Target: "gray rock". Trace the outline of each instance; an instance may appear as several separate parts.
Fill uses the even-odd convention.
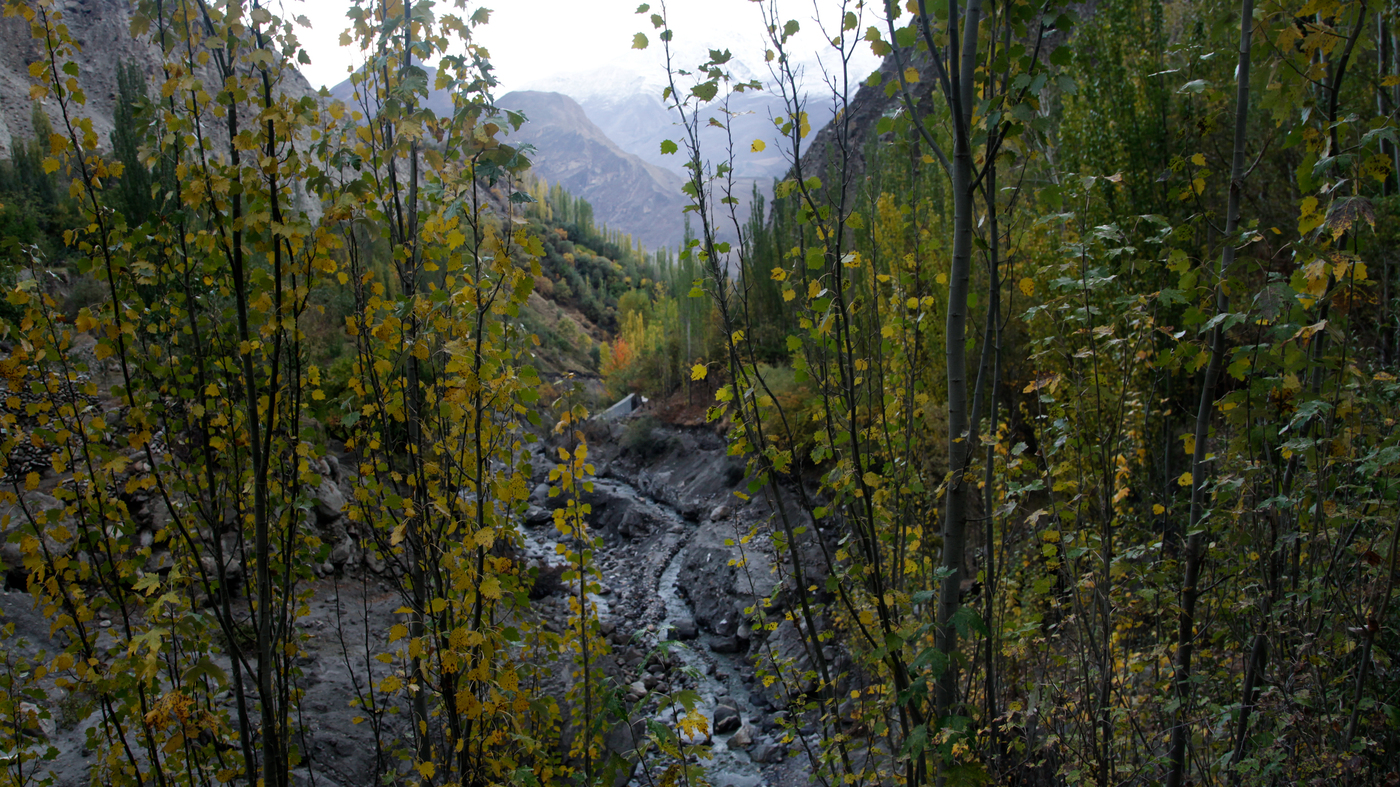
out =
[[[734,734],[729,740],[727,745],[732,749],[747,749],[753,745],[757,730],[752,726],[744,723]]]
[[[758,763],[780,763],[786,758],[786,751],[782,745],[770,740],[766,739],[757,744],[750,753],[751,760]]]
[[[323,477],[313,494],[314,507],[318,520],[323,523],[333,522],[341,516],[346,504],[346,499],[337,485],[328,477]]]
[[[22,721],[25,733],[47,739],[53,735],[56,729],[55,724],[48,712],[29,702],[21,702],[19,706],[19,716]]]
[[[382,574],[386,568],[386,563],[375,551],[368,551],[365,557],[365,565],[372,571],[377,574]]]
[[[742,725],[742,719],[737,708],[727,705],[718,705],[714,715],[714,733],[719,734],[725,734],[739,730]]]
[[[730,654],[739,653],[745,650],[746,643],[741,642],[737,637],[730,636],[726,637],[712,637],[708,640],[708,644],[711,651],[718,654]]]
[[[639,680],[629,684],[628,690],[629,698],[635,701],[645,697],[650,691],[643,681]]]
[[[162,549],[153,551],[145,562],[144,567],[145,572],[156,573],[170,570],[173,566],[174,562],[169,550]]]
[[[347,563],[358,562],[352,560],[357,551],[357,546],[353,540],[347,536],[338,543],[332,549],[329,556],[329,562],[337,567],[344,567]]]
[[[692,618],[682,618],[673,622],[669,635],[669,639],[686,641],[696,639],[699,633],[696,623]]]

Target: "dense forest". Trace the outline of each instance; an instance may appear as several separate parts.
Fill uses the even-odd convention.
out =
[[[677,249],[652,251],[593,221],[590,205],[529,175],[529,151],[509,142],[527,118],[492,106],[497,77],[473,33],[490,11],[387,0],[351,5],[344,43],[362,55],[352,103],[295,89],[299,21],[253,0],[139,0],[130,31],[161,53],[158,75],[123,69],[117,131],[101,140],[85,110],[82,51],[53,0],[7,0],[4,16],[23,21],[42,55],[31,66],[34,134],[0,168],[4,249],[3,567],[8,588],[28,594],[61,649],[31,657],[0,618],[0,785],[59,784],[45,736],[59,714],[84,719],[92,784],[309,784],[309,645],[326,578],[363,559],[393,587],[394,622],[359,652],[346,702],[372,730],[375,768],[363,784],[724,784],[707,765],[739,744],[694,690],[666,691],[658,676],[684,643],[656,642],[649,683],[624,684],[608,664],[622,641],[606,622],[594,460],[616,434],[591,415],[630,391],[704,412],[687,435],[718,436],[738,462],[732,504],[758,513],[725,544],[755,601],[742,611],[756,687],[781,707],[770,723],[806,782],[828,785],[1393,785],[1400,781],[1400,611],[1391,607],[1400,556],[1400,313],[1396,293],[1400,166],[1400,9],[1367,0],[1227,3],[1120,0],[1061,6],[1012,0],[833,0],[798,10],[767,0],[752,5],[769,79],[738,81],[730,51],[683,63],[663,4],[640,6],[633,48],[662,48],[677,131],[661,150],[686,160],[689,231]],[[791,169],[768,201],[735,185],[734,161],[772,143],[737,138],[716,149],[705,127],[727,128],[733,95],[770,90]],[[523,559],[531,523],[552,522],[565,620],[539,615],[541,567]],[[815,24],[827,46],[824,74],[801,73],[795,35]],[[626,449],[645,459],[665,450],[649,415],[625,428]],[[868,46],[885,61],[874,75],[850,72],[851,53]],[[429,89],[451,91],[451,112],[426,109]],[[811,128],[813,101],[835,110],[831,125]]]

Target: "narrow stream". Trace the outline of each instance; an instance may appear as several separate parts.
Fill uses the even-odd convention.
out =
[[[647,541],[649,553],[639,556],[612,555],[613,550],[602,551],[599,562],[608,562],[608,557],[627,558],[616,570],[618,581],[630,583],[643,601],[643,610],[630,609],[614,592],[609,597],[590,595],[602,620],[613,618],[618,626],[631,626],[643,632],[641,646],[648,651],[670,638],[679,621],[695,621],[692,607],[680,590],[680,575],[687,551],[698,527],[670,506],[615,478],[594,479],[595,494],[601,499],[630,501],[658,524]],[[743,678],[754,671],[745,654],[714,653],[707,645],[708,638],[703,631],[698,638],[668,646],[678,664],[671,673],[673,688],[682,671],[688,674],[710,728],[710,758],[703,761],[712,784],[739,787],[757,787],[766,781],[745,749],[728,745],[736,731],[713,735],[715,713],[722,704],[737,709],[750,735],[757,738],[761,718],[749,700],[749,689]],[[531,557],[552,562],[558,559],[555,550],[557,532],[551,524],[525,530],[526,551]],[[652,718],[668,725],[675,723],[669,708],[662,706]],[[648,784],[640,768],[630,784]],[[670,554],[662,565],[659,555]],[[666,691],[664,683],[655,690]],[[686,741],[700,744],[704,739]]]
[[[695,678],[694,689],[701,699],[703,712],[713,733],[715,714],[721,704],[738,709],[743,724],[757,727],[755,711],[748,700],[748,690],[742,676],[753,671],[745,654],[717,654],[706,647],[706,636],[675,644],[670,649],[683,669]],[[682,566],[697,525],[688,522],[672,507],[641,492],[627,483],[610,479],[606,482],[618,497],[626,496],[651,509],[673,533],[679,525],[682,535],[657,581],[656,594],[664,605],[664,620],[657,626],[656,641],[664,640],[681,620],[694,621],[693,609],[680,590],[679,582]],[[764,783],[758,768],[744,749],[729,747],[734,731],[722,735],[711,734],[711,756],[705,763],[712,783],[748,787]],[[670,723],[670,714],[663,709],[656,719]]]

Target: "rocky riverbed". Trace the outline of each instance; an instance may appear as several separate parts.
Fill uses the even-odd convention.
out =
[[[764,544],[769,524],[763,505],[733,495],[745,479],[743,462],[726,454],[722,440],[708,428],[679,429],[657,424],[641,412],[627,422],[592,427],[598,477],[587,500],[592,506],[591,526],[606,546],[596,555],[603,586],[593,600],[613,651],[597,665],[626,698],[633,718],[672,722],[660,697],[685,687],[696,692],[710,728],[707,770],[714,785],[806,785],[808,769],[800,738],[784,742],[787,695],[781,683],[768,686],[755,677],[755,657],[776,654],[804,665],[801,640],[788,620],[769,633],[755,630],[746,612],[773,596],[768,612],[776,622],[789,595]],[[383,755],[406,738],[405,714],[368,715],[351,704],[390,668],[373,657],[392,649],[386,638],[403,602],[385,565],[357,545],[354,528],[340,512],[355,480],[335,459],[321,469],[327,481],[314,493],[318,525],[333,548],[330,561],[318,566],[308,613],[298,620],[305,640],[300,688],[304,690],[299,746],[305,757],[296,781],[321,787],[350,787],[374,783],[369,774],[403,772],[400,761]],[[569,587],[556,579],[560,570],[545,478],[550,463],[541,453],[534,461],[537,485],[522,531],[526,561],[554,580],[538,586],[533,611],[558,630],[567,624]],[[80,703],[57,701],[33,712],[42,719],[37,735],[59,752],[50,764],[57,784],[86,784],[94,757],[86,738],[99,717]],[[12,653],[27,657],[57,650],[46,622],[13,574],[0,598],[0,621],[16,624]],[[632,747],[625,724],[619,724],[608,745],[626,755]],[[632,784],[649,784],[648,762],[633,770]],[[752,532],[755,539],[741,552],[739,542]],[[160,524],[152,506],[151,529]]]

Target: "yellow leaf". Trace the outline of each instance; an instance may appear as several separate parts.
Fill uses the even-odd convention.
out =
[[[1316,323],[1299,329],[1290,339],[1301,339],[1305,342],[1321,330],[1327,325],[1328,320],[1323,320]]]
[[[435,764],[432,762],[422,762],[415,766],[416,770],[426,779],[432,779],[435,774]]]
[[[1154,504],[1152,511],[1154,515],[1160,515],[1164,513],[1166,509],[1160,504]]]
[[[1202,153],[1197,153],[1192,156],[1191,160],[1194,165],[1199,166],[1205,166],[1206,162],[1205,158]]]
[[[1030,297],[1034,295],[1035,289],[1035,282],[1029,278],[1022,278],[1018,284],[1018,287],[1025,296]]]
[[[43,169],[46,174],[51,174],[59,169],[59,163],[57,159],[53,157],[45,157],[43,164]]]
[[[913,66],[905,68],[903,76],[906,83],[916,83],[920,82],[919,73]]]
[[[706,378],[707,374],[707,367],[702,364],[697,364],[692,367],[691,374],[691,380],[702,380]]]
[[[490,599],[497,600],[503,596],[498,578],[493,576],[486,579],[481,585],[480,591],[482,595]]]
[[[766,143],[760,139],[755,139],[751,144],[751,152],[763,152],[766,147]]]
[[[1192,485],[1193,481],[1193,477],[1192,473],[1188,471],[1183,473],[1177,480],[1178,486],[1187,487]]]
[[[771,272],[771,279],[775,281],[784,281],[787,277],[787,272],[783,269],[779,267],[774,267]]]
[[[783,297],[784,301],[792,301],[795,297],[795,292],[792,288],[788,288],[783,290]]]
[[[408,634],[408,630],[406,626],[402,624],[397,624],[392,626],[389,633],[389,642],[392,643],[407,636]]]

